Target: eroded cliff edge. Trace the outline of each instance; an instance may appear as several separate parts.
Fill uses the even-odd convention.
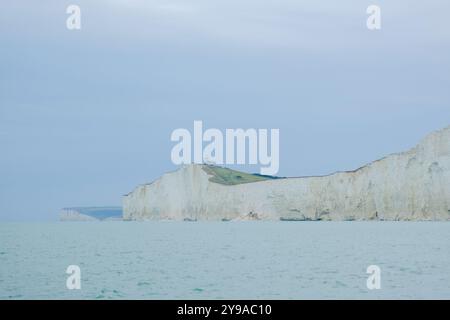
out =
[[[278,179],[270,179],[206,165],[190,165],[164,175],[153,183],[139,186],[123,198],[124,219],[129,220],[239,220],[256,219],[281,220],[450,220],[450,126],[428,135],[415,147],[408,151],[390,155],[351,172],[339,172],[328,176]]]

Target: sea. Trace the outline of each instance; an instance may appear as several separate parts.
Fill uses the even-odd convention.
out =
[[[4,223],[0,223],[0,299],[276,299],[450,299],[450,222],[205,222],[132,222],[112,221],[105,222]],[[69,266],[78,266],[79,289],[68,286],[68,278],[74,275],[67,273]]]

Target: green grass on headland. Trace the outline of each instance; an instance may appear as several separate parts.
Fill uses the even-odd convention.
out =
[[[213,176],[209,180],[213,182],[225,185],[235,185],[247,183],[251,183],[269,180],[276,179],[280,179],[277,177],[267,176],[256,174],[250,174],[226,168],[208,165],[203,167],[203,168],[208,174]]]

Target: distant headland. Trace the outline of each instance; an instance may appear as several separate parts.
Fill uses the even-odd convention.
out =
[[[122,220],[123,212],[122,207],[108,206],[110,207],[80,207],[62,208],[60,215],[60,221],[101,221]]]

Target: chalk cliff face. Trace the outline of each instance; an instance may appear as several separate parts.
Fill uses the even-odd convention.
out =
[[[328,176],[261,180],[251,182],[226,184],[217,182],[215,167],[204,165],[189,165],[171,173],[166,174],[151,184],[141,185],[123,198],[124,219],[131,220],[321,220],[450,220],[450,126],[427,136],[415,147],[409,151],[390,155],[351,172],[339,172]]]

